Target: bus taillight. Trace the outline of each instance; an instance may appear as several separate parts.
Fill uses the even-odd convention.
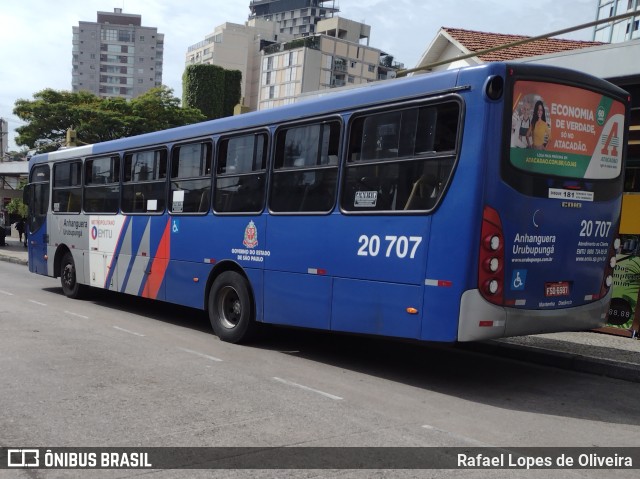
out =
[[[504,258],[504,245],[501,221],[498,212],[489,206],[485,206],[483,214],[479,263],[478,286],[483,297],[494,304],[503,304],[503,298],[504,276],[503,272]]]

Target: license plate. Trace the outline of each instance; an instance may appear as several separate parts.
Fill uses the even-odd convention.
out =
[[[570,282],[555,282],[553,283],[545,283],[545,296],[547,297],[570,296]]]

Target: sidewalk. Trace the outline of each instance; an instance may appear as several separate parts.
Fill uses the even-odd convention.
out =
[[[636,382],[640,382],[640,340],[595,332],[569,332],[517,337],[473,343],[460,343],[460,348],[482,353],[486,353],[539,364]],[[17,237],[6,237],[6,246],[0,246],[0,260],[26,265],[28,261],[27,249],[19,242]]]
[[[0,246],[0,261],[7,261],[15,263],[27,265],[28,263],[28,257],[27,248],[19,241],[17,237],[7,236],[5,239],[6,246]]]

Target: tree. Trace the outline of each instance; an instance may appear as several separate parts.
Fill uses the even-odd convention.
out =
[[[200,64],[198,65],[188,65],[183,74],[183,105],[199,109],[209,120],[233,115],[233,107],[240,102],[242,73],[237,70],[227,70],[215,65]]]
[[[23,202],[21,198],[14,198],[6,205],[6,209],[11,215],[18,216],[21,218],[26,218],[28,213],[28,207]],[[26,179],[22,179],[19,183],[18,188],[19,190],[23,190],[26,184]]]
[[[6,210],[12,215],[18,216],[21,218],[26,218],[28,213],[28,207],[23,203],[22,199],[18,198],[13,198],[6,206]]]
[[[27,123],[15,130],[18,134],[15,141],[19,145],[25,145],[30,148],[35,148],[40,152],[55,150],[66,143],[66,130],[72,127],[76,130],[78,140],[84,143],[95,143],[198,122],[206,118],[198,111],[191,108],[180,108],[178,99],[173,97],[172,90],[164,86],[155,88],[132,100],[128,101],[122,98],[101,98],[88,92],[69,92],[46,89],[34,94],[34,100],[18,99],[15,104],[14,114]]]

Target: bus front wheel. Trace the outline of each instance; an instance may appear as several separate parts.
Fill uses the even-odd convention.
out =
[[[61,264],[60,276],[63,293],[69,298],[76,299],[80,298],[84,290],[83,285],[79,284],[77,281],[76,269],[72,254],[68,252],[64,254]]]
[[[247,280],[241,275],[233,271],[227,271],[219,275],[212,284],[208,299],[208,311],[211,324],[215,334],[223,341],[234,343],[246,341],[252,337],[255,332],[256,326],[253,316],[253,308]]]

